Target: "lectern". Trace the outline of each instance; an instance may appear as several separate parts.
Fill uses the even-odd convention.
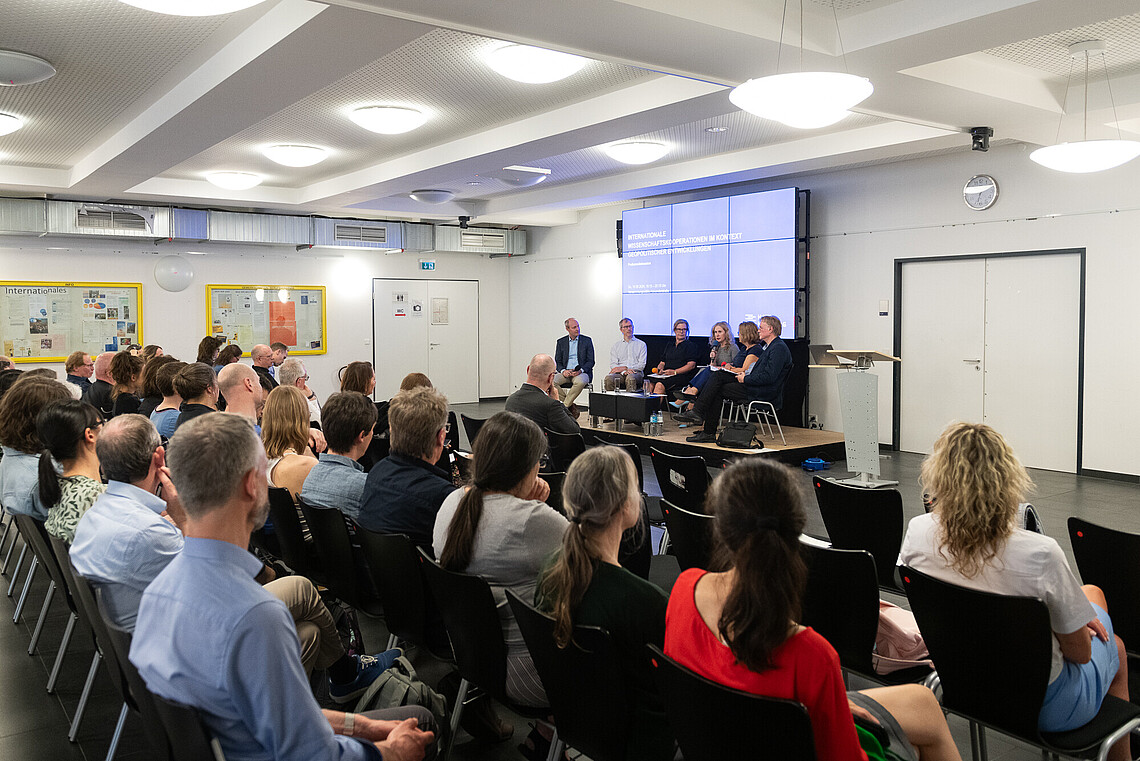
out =
[[[897,481],[879,479],[880,470],[878,430],[878,376],[868,372],[875,362],[900,362],[899,358],[872,350],[832,350],[827,353],[851,362],[838,366],[837,380],[840,399],[848,471],[860,474],[853,478],[842,480],[838,483],[867,488],[896,485]]]

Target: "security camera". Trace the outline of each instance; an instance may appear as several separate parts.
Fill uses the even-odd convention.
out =
[[[990,138],[994,136],[994,129],[987,127],[975,127],[970,129],[970,133],[972,137],[972,150],[985,152],[988,151]]]
[[[460,229],[468,229],[471,216],[459,216],[458,218],[459,224]]]

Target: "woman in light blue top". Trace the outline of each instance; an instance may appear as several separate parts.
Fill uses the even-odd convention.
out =
[[[52,402],[73,399],[66,384],[42,376],[24,375],[8,390],[0,401],[0,445],[3,449],[3,456],[0,460],[0,500],[8,512],[29,515],[41,521],[47,519],[47,509],[40,499],[38,485],[38,470],[40,453],[44,447],[36,431],[36,419],[41,410]]]
[[[160,435],[168,439],[173,434],[180,411],[182,400],[173,385],[173,379],[181,369],[187,366],[184,362],[177,361],[165,364],[158,371],[155,382],[158,389],[163,396],[163,400],[150,415],[150,419],[155,425]]]

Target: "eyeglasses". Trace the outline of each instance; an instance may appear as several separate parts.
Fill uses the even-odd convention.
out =
[[[442,427],[442,429],[445,433],[449,433],[451,429],[451,425],[450,421],[445,423]]]
[[[685,332],[687,333],[689,329],[686,327],[677,327],[673,329],[676,332]]]

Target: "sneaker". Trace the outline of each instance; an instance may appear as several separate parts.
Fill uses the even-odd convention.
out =
[[[360,697],[378,677],[386,670],[392,666],[396,659],[404,654],[403,648],[394,648],[375,655],[357,655],[352,657],[357,661],[357,674],[354,680],[345,684],[331,684],[330,689],[330,696],[336,704],[346,704]]]
[[[716,434],[706,433],[702,431],[686,438],[686,442],[699,443],[716,443]]]

